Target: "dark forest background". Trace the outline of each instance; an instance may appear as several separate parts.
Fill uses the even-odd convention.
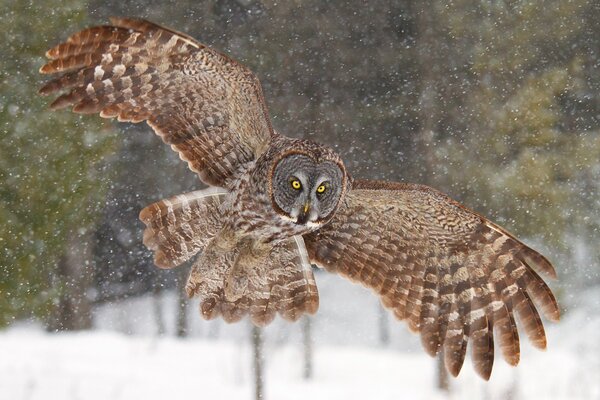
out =
[[[159,199],[202,187],[198,180],[145,124],[126,125],[66,112],[48,112],[48,100],[35,94],[44,80],[38,72],[45,50],[87,25],[106,23],[109,15],[140,16],[184,32],[248,65],[261,80],[276,130],[289,136],[311,138],[332,146],[342,154],[353,176],[425,183],[438,188],[499,223],[549,256],[556,266],[561,280],[555,286],[562,304],[567,308],[578,305],[570,292],[600,284],[600,67],[600,7],[597,1],[464,1],[260,1],[256,0],[162,1],[69,0],[40,2],[2,0],[0,78],[0,327],[22,319],[38,318],[49,330],[90,328],[93,324],[90,311],[95,304],[179,286],[186,275],[184,271],[161,271],[153,266],[150,253],[141,244],[142,223],[136,218],[141,208]]]

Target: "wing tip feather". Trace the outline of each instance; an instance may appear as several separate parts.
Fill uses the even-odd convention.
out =
[[[493,370],[493,360],[489,365],[486,363],[482,363],[482,365],[475,365],[474,368],[475,371],[479,377],[486,381],[489,381]]]
[[[53,80],[41,86],[43,87],[39,88],[37,93],[42,96],[47,96],[57,91],[58,90],[60,90],[55,87]]]
[[[520,352],[513,355],[508,355],[504,354],[503,357],[504,359],[510,366],[515,367],[519,364],[520,360]]]
[[[67,94],[60,96],[52,102],[49,106],[50,109],[54,111],[64,109],[72,105],[73,103],[68,94]]]

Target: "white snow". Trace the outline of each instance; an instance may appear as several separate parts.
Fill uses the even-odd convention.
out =
[[[535,350],[523,336],[521,364],[516,368],[510,367],[497,355],[491,381],[485,382],[476,376],[468,358],[457,380],[452,378],[450,396],[435,390],[435,363],[420,347],[418,338],[408,332],[404,324],[389,319],[391,341],[388,346],[377,345],[377,302],[365,291],[355,286],[341,284],[335,291],[323,289],[322,307],[314,322],[314,377],[307,381],[301,376],[303,366],[300,325],[278,322],[266,329],[265,359],[265,399],[341,400],[362,399],[600,399],[600,320],[597,291],[589,292],[587,304],[582,303],[558,324],[546,323],[549,347],[545,353]],[[189,338],[174,338],[170,333],[161,337],[153,333],[151,298],[144,298],[105,306],[96,311],[96,329],[88,332],[49,334],[34,325],[18,325],[0,333],[0,399],[21,400],[98,400],[141,399],[148,400],[181,399],[253,399],[253,382],[248,323],[226,325],[219,322],[201,322],[195,310],[190,310],[190,321],[194,321]],[[163,299],[167,327],[173,326],[172,306],[176,297],[171,293]],[[321,287],[331,283],[327,280],[319,279]]]

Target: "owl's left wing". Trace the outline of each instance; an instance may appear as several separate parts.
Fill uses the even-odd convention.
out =
[[[407,321],[412,330],[420,332],[423,345],[429,354],[434,355],[443,347],[446,367],[455,376],[460,372],[465,356],[467,341],[471,340],[474,368],[484,378],[489,380],[494,358],[493,328],[505,358],[512,366],[519,362],[519,339],[513,313],[518,315],[522,328],[536,347],[545,349],[546,339],[537,306],[548,320],[559,320],[559,309],[553,294],[538,273],[556,278],[555,270],[547,259],[518,240],[505,230],[439,192],[425,186],[373,181],[355,181],[343,204],[329,224],[304,237],[310,259],[314,263],[370,288],[379,295],[384,306],[392,310],[397,318]]]
[[[202,44],[186,35],[144,20],[125,18],[111,18],[112,25],[92,27],[70,36],[66,41],[49,50],[46,54],[50,60],[39,71],[45,74],[61,74],[40,88],[40,93],[46,95],[63,92],[51,105],[54,110],[71,106],[76,113],[97,113],[106,118],[117,117],[119,121],[147,122],[154,130],[189,166],[207,184],[225,188],[236,178],[236,174],[244,163],[257,159],[268,146],[274,133],[270,121],[259,81],[249,69],[230,58]]]

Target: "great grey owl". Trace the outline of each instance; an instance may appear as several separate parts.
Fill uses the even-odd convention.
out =
[[[556,278],[552,263],[499,226],[431,188],[419,185],[352,179],[338,154],[324,146],[310,141],[292,139],[273,131],[259,81],[245,66],[185,35],[143,20],[112,17],[110,25],[83,29],[46,53],[50,61],[41,68],[43,74],[62,73],[39,90],[44,95],[64,91],[50,106],[55,109],[72,106],[77,113],[99,113],[103,117],[117,117],[119,121],[146,122],[212,188],[176,196],[151,205],[141,211],[140,218],[146,225],[143,242],[154,252],[157,266],[172,269],[199,253],[188,278],[187,293],[200,298],[201,315],[208,319],[220,316],[231,323],[248,314],[255,325],[267,325],[277,313],[289,321],[317,311],[319,301],[311,263],[371,288],[398,319],[407,321],[411,330],[420,332],[424,348],[433,356],[443,347],[447,369],[456,377],[464,361],[467,343],[470,339],[475,370],[488,380],[494,359],[493,329],[505,359],[514,366],[519,360],[519,339],[514,314],[535,346],[543,349],[547,342],[538,309],[551,321],[559,320],[559,309],[553,294],[538,273]]]

